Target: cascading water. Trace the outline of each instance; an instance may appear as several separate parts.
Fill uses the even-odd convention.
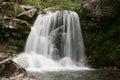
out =
[[[28,37],[25,49],[25,52],[21,54],[13,60],[22,66],[23,67],[29,70],[50,70],[58,70],[58,69],[62,70],[68,69],[66,70],[82,69],[86,69],[85,64],[84,45],[82,36],[81,31],[79,19],[78,14],[72,11],[65,10],[63,11],[49,12],[45,14],[39,14],[34,24]]]

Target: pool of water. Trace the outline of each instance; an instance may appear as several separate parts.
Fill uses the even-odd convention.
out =
[[[120,80],[120,71],[115,71],[101,70],[85,70],[83,71],[61,71],[57,72],[59,71],[54,72],[50,71],[52,72],[43,72],[39,73],[33,72],[29,74],[31,74],[39,80]]]

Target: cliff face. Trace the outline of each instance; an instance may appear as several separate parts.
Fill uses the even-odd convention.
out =
[[[6,27],[13,28],[20,28],[24,26],[28,27],[32,25],[30,24],[34,23],[31,21],[34,21],[36,16],[37,16],[37,15],[36,11],[37,13],[37,8],[33,6],[22,5],[16,4],[18,3],[8,2],[4,2],[1,4],[0,13],[1,11],[0,15],[0,19],[9,24],[4,24],[8,26]]]
[[[20,50],[24,50],[23,49],[27,35],[28,35],[30,30],[30,26],[32,25],[34,21],[37,16],[37,8],[34,6],[25,5],[21,5],[21,1],[20,3],[21,0],[2,0],[0,3],[1,3],[0,8],[0,43],[2,43],[1,46],[3,46],[3,44],[7,44],[9,47],[9,45],[11,46],[12,44],[13,48],[12,48],[14,53],[15,48],[14,50],[14,47],[19,47],[17,49],[17,51],[17,52],[22,51]]]
[[[31,80],[36,80],[33,77],[29,76],[29,75],[26,71],[26,70],[21,67],[17,64],[12,61],[12,57],[13,57],[17,54],[22,51],[25,43],[26,38],[29,33],[31,24],[33,23],[37,15],[37,11],[36,7],[32,6],[21,5],[22,1],[21,3],[22,0],[0,0],[0,80]]]
[[[98,67],[102,67],[106,66],[115,67],[115,66],[119,68],[120,66],[120,58],[119,60],[120,54],[120,41],[119,43],[120,37],[119,38],[120,30],[120,14],[119,16],[120,8],[120,1],[118,0],[83,0],[81,4],[77,11],[80,14],[81,18],[81,23],[83,30],[84,38],[86,46],[86,52],[89,57],[90,61],[88,61],[94,65],[94,66]]]

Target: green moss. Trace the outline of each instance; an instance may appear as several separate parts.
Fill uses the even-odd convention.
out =
[[[25,0],[24,3],[24,4],[29,5],[35,6],[40,9],[41,7],[40,3],[41,5],[41,0]]]
[[[4,65],[0,65],[0,75],[4,70]]]
[[[32,25],[30,24],[26,21],[21,20],[17,19],[14,19],[15,22],[16,20],[16,25],[19,26],[23,26],[30,27]]]
[[[17,29],[11,29],[4,27],[3,23],[0,21],[0,43],[8,44],[9,45],[15,46],[18,48],[13,47],[9,47],[8,49],[14,51],[18,51],[16,52],[22,51],[25,45],[25,42],[30,31],[30,28],[29,27],[25,27]]]
[[[6,4],[2,6],[2,8],[3,12],[4,12],[12,17],[15,17],[20,13],[24,11],[24,9],[20,7],[21,6],[15,3],[9,2],[6,3]]]

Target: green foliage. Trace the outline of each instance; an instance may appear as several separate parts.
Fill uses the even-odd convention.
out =
[[[1,18],[0,21],[0,28],[4,28],[4,22]]]
[[[112,67],[116,66],[120,67],[120,36],[119,38],[120,32],[120,19],[119,19],[120,17],[116,18],[117,17],[110,19],[112,18],[108,18],[110,17],[103,19],[105,18],[101,18],[101,20],[97,22],[93,20],[89,19],[91,18],[81,16],[82,19],[81,22],[83,30],[85,43],[86,47],[86,52],[90,57],[91,55],[92,61],[92,63],[93,65],[98,67],[103,66],[114,66]]]
[[[32,5],[37,7],[40,8],[41,8],[41,0],[25,0],[24,3],[28,5]]]
[[[29,0],[25,1],[25,4],[28,4],[36,6],[39,8],[44,9],[42,8],[53,7],[57,10],[66,9],[74,10],[81,0]]]
[[[14,17],[15,17],[20,13],[24,11],[23,7],[22,9],[21,6],[15,3],[11,2],[6,2],[6,4],[2,6],[2,11],[7,14],[9,14],[9,16]]]
[[[1,18],[0,21],[0,28],[1,32],[0,37],[0,41],[3,41],[2,35],[4,35],[2,33],[6,32],[4,31],[3,30],[5,25],[3,20]]]
[[[4,22],[5,21],[0,20],[0,43],[4,43],[10,45],[17,46],[21,52],[21,50],[23,50],[25,43],[26,38],[28,35],[30,31],[30,28],[24,27],[26,28],[22,28],[15,30],[17,29],[10,29],[5,27]]]
[[[102,16],[105,17],[103,16],[108,17],[114,17],[115,16],[115,12],[113,8],[114,7],[108,6],[106,6],[102,7],[101,11],[102,9],[101,14],[98,15],[102,17]]]
[[[117,0],[101,0],[100,2],[101,8],[101,12],[100,16],[103,17],[112,17],[112,18],[117,16],[118,15],[119,15],[120,8],[119,10],[120,6],[119,4],[120,2]],[[113,3],[115,4],[110,4]]]
[[[73,10],[76,6],[77,5],[70,0],[47,0],[47,4],[46,2],[45,7],[55,7],[55,9],[72,9]]]

